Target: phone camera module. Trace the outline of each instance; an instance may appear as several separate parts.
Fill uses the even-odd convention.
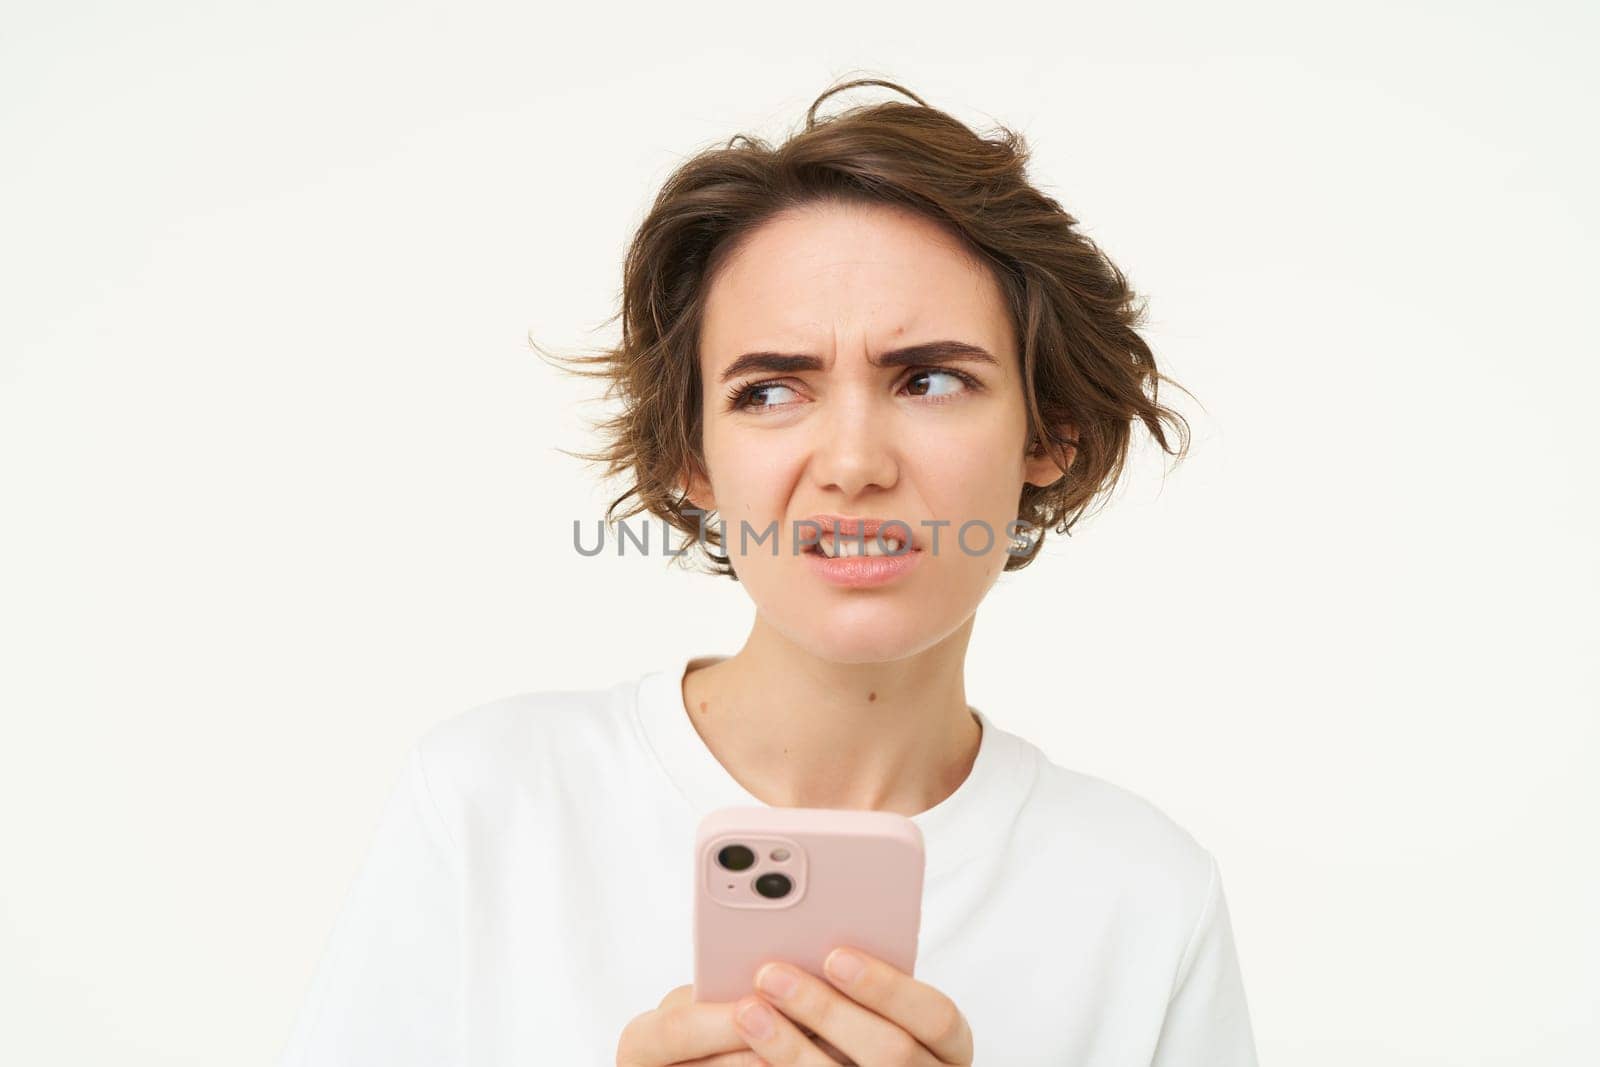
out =
[[[746,846],[736,844],[723,847],[718,854],[718,862],[726,869],[736,871],[746,870],[754,864],[756,858],[754,852]]]
[[[764,897],[771,899],[778,899],[788,894],[792,887],[792,881],[785,875],[780,873],[773,872],[762,875],[754,883],[757,892]]]

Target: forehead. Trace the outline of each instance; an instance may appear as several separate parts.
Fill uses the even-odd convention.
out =
[[[830,354],[836,339],[862,339],[870,350],[934,337],[967,340],[996,352],[1009,351],[1010,323],[1002,292],[987,266],[976,260],[957,238],[933,221],[908,210],[876,205],[818,204],[790,210],[759,226],[733,250],[709,285],[701,334],[702,359],[711,372],[751,347],[770,346]]]

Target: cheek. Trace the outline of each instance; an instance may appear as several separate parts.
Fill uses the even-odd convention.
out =
[[[783,513],[783,498],[792,465],[795,461],[794,448],[784,448],[774,437],[763,441],[761,435],[743,435],[722,433],[708,428],[705,439],[706,461],[714,476],[714,486],[718,509],[724,516],[749,518],[774,517]]]
[[[922,487],[930,505],[941,515],[998,522],[1011,519],[1022,489],[1022,471],[1020,461],[1011,454],[1020,447],[1010,435],[992,431],[947,435],[924,442],[915,450],[916,482]]]
[[[975,518],[990,523],[998,539],[1006,536],[1003,524],[1014,518],[1022,487],[1021,432],[1013,432],[1013,421],[1025,418],[1019,409],[1013,417],[906,425],[899,493],[910,489],[909,499],[919,500],[937,515],[959,523]],[[803,439],[782,433],[740,433],[737,428],[711,421],[705,429],[706,460],[714,474],[718,510],[726,519],[764,522],[787,515],[794,502],[788,498],[802,477],[808,445]]]

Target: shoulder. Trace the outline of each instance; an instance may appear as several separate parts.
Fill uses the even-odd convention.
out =
[[[1101,778],[1054,763],[1036,748],[1040,774],[1022,817],[1024,834],[1062,863],[1074,878],[1087,881],[1090,889],[1120,900],[1136,897],[1142,906],[1195,921],[1214,892],[1217,871],[1213,855],[1180,821],[1139,793]]]
[[[591,773],[596,765],[615,757],[632,740],[635,679],[600,688],[530,691],[503,696],[470,707],[434,724],[415,741],[414,755],[437,801],[547,786],[562,774]]]

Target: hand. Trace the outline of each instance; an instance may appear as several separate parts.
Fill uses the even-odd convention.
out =
[[[656,1008],[634,1017],[623,1030],[616,1053],[616,1067],[763,1067],[763,1061],[738,1030],[734,1020],[735,1003],[731,1002],[693,1002],[693,985],[687,984],[669,990]]]
[[[768,962],[757,973],[758,994],[735,1001],[734,1021],[762,1062],[777,1067],[831,1065],[837,1062],[810,1039],[815,1035],[862,1067],[923,1067],[970,1066],[973,1058],[973,1036],[965,1017],[947,996],[885,962],[856,949],[835,948],[824,965],[827,982],[784,962]],[[862,964],[853,978],[834,966],[853,957]],[[760,1024],[760,1014],[767,1016],[765,1029]]]

